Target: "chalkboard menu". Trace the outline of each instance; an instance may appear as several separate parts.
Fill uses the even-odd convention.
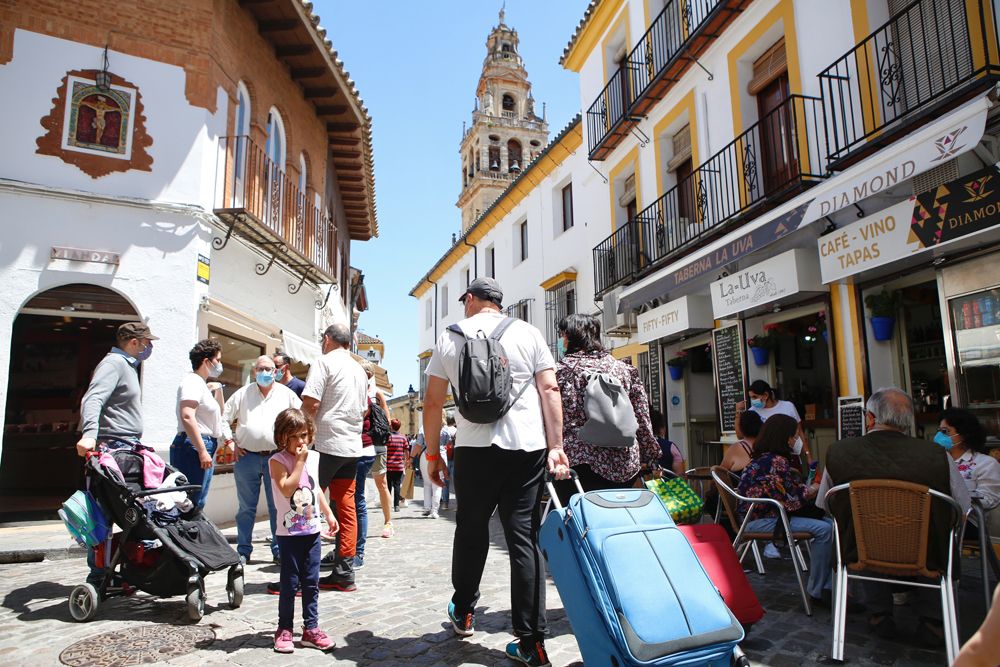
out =
[[[649,400],[654,409],[663,412],[663,407],[661,401],[661,380],[660,347],[658,343],[654,341],[649,346]]]
[[[744,388],[745,384],[745,360],[741,324],[733,324],[712,331],[714,367],[721,427],[723,433],[735,432],[736,404],[745,400]]]
[[[865,405],[863,396],[838,397],[838,439],[862,437],[865,433]]]

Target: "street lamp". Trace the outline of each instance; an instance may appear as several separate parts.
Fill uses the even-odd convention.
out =
[[[409,435],[416,435],[414,412],[414,404],[417,398],[418,393],[410,383],[407,393],[409,400]]]

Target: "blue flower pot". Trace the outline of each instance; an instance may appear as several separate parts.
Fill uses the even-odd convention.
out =
[[[892,339],[895,326],[895,317],[887,316],[872,316],[870,320],[875,340],[880,341],[887,341]]]
[[[825,343],[829,344],[829,334],[827,330],[822,331],[822,336],[823,338]]]
[[[674,381],[678,381],[682,379],[683,375],[683,366],[677,366],[667,365],[670,377]]]
[[[769,362],[769,355],[770,351],[768,348],[760,347],[750,347],[756,366],[766,366]]]

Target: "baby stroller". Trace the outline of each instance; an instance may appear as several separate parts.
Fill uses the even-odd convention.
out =
[[[227,594],[230,606],[235,609],[241,605],[244,592],[244,573],[239,557],[216,527],[190,501],[189,492],[201,490],[199,485],[188,485],[185,477],[167,464],[149,448],[137,445],[129,448],[92,452],[85,461],[85,475],[90,493],[107,520],[122,528],[120,533],[108,533],[107,539],[97,547],[97,558],[105,564],[104,577],[97,587],[87,582],[76,586],[68,597],[71,616],[78,621],[88,621],[94,617],[101,602],[110,598],[130,594],[134,588],[159,597],[185,595],[188,614],[195,622],[203,617],[205,602],[205,575],[228,568]]]

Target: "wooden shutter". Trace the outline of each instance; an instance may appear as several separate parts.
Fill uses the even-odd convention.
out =
[[[784,38],[782,38],[753,63],[753,77],[748,86],[749,95],[755,95],[775,79],[787,71],[787,64],[785,42]]]

